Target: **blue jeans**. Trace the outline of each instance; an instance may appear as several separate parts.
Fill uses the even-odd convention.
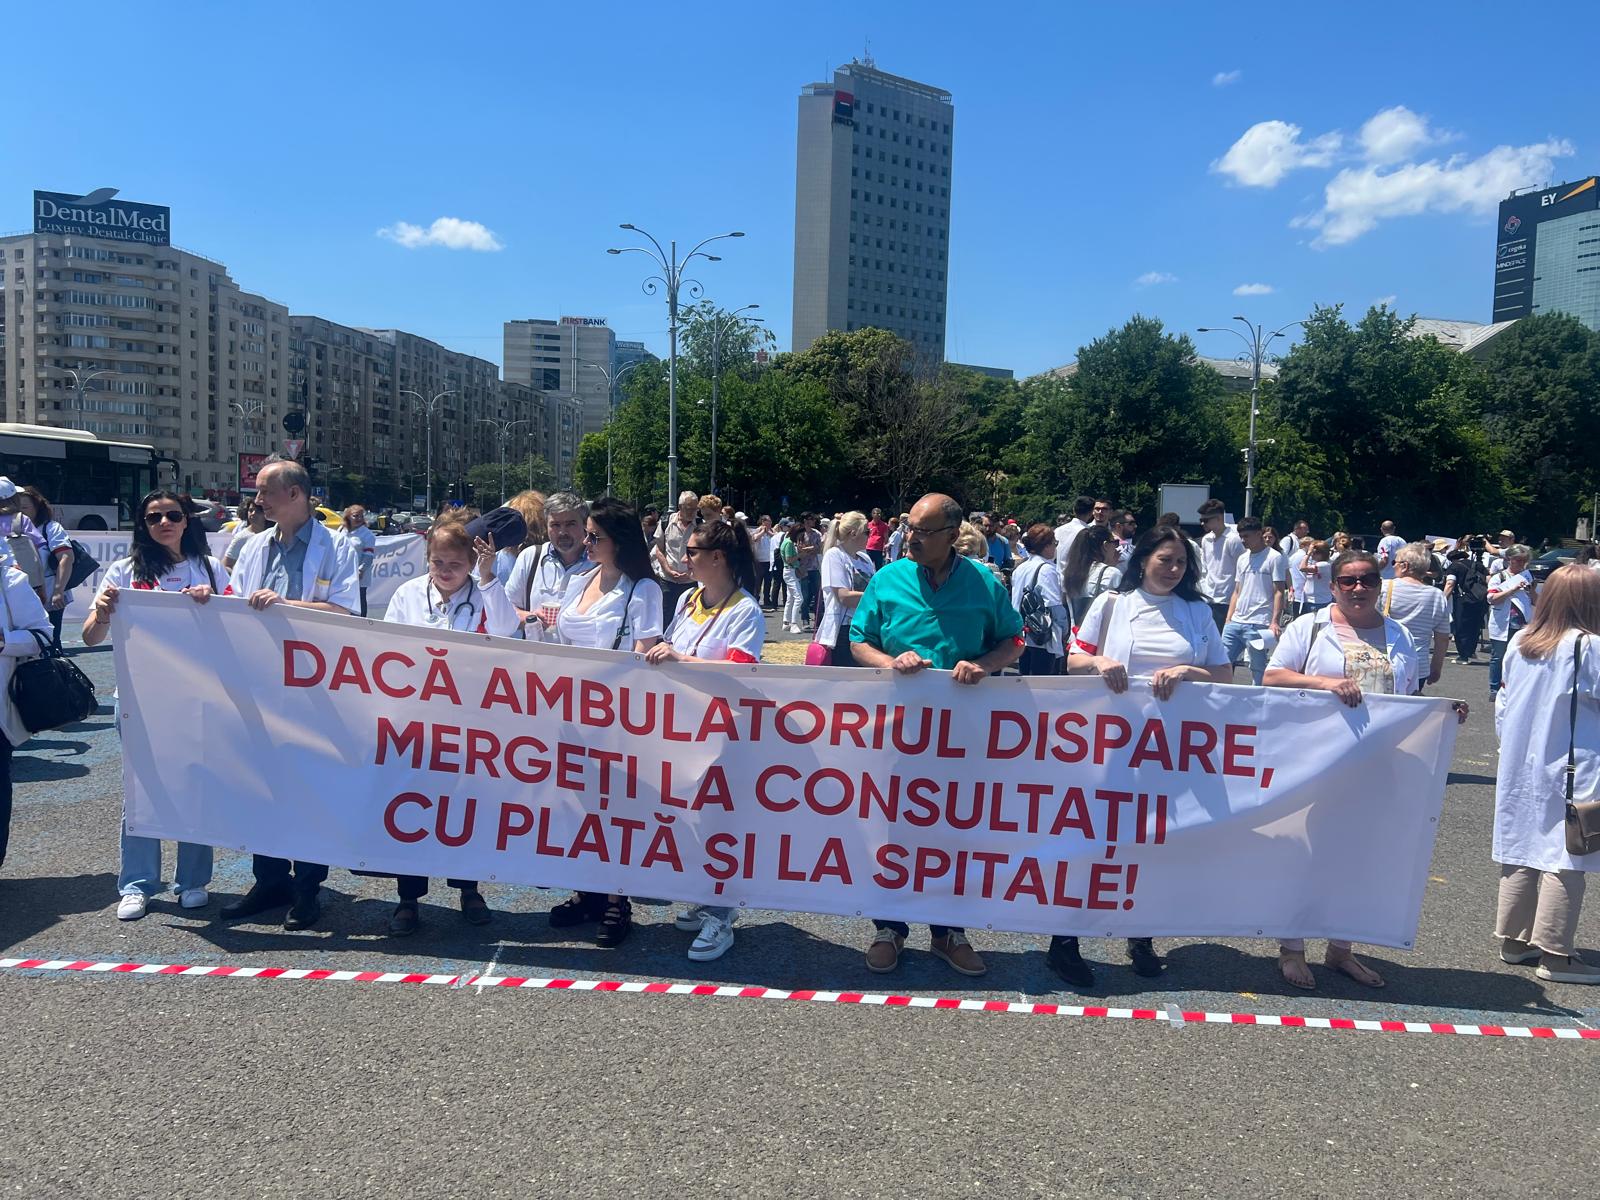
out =
[[[1248,646],[1248,639],[1254,634],[1269,627],[1230,621],[1225,624],[1222,633],[1222,645],[1230,666],[1235,665],[1243,652],[1248,649],[1251,673],[1255,684],[1260,687],[1269,657],[1267,651]]]
[[[1509,639],[1490,640],[1489,681],[1489,688],[1491,697],[1495,697],[1502,684],[1503,661],[1509,643]]]
[[[160,839],[127,834],[125,824],[121,836],[121,860],[118,883],[119,893],[124,895],[140,893],[148,897],[158,895],[166,889],[162,881],[162,844]],[[180,842],[177,846],[177,857],[174,889],[180,893],[192,889],[209,887],[213,872],[213,847]]]

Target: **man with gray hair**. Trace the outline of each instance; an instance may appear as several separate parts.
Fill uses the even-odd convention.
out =
[[[675,612],[677,599],[692,584],[688,571],[686,550],[689,538],[696,528],[700,499],[699,495],[691,490],[685,490],[680,493],[674,514],[660,523],[656,533],[652,554],[663,593],[664,612]]]
[[[336,538],[317,520],[307,470],[297,461],[274,457],[258,472],[256,506],[273,526],[252,536],[241,549],[229,584],[234,594],[245,597],[251,609],[263,613],[277,606],[299,607],[347,615],[360,605],[358,557],[351,541]],[[254,882],[247,894],[221,909],[223,919],[240,919],[288,905],[284,928],[292,931],[311,927],[321,916],[320,889],[328,874],[328,866],[256,854],[253,859]]]
[[[544,543],[527,547],[520,553],[510,572],[505,589],[522,616],[524,639],[535,641],[554,640],[554,625],[571,576],[590,566],[585,543],[588,504],[573,492],[564,490],[552,494],[545,499],[545,523],[548,540]]]
[[[1022,621],[1007,591],[987,568],[959,555],[954,544],[963,519],[960,505],[949,496],[929,493],[912,508],[907,526],[907,557],[888,564],[871,577],[856,610],[850,630],[851,652],[856,665],[909,675],[928,668],[949,671],[957,684],[975,685],[1017,661],[1023,649]],[[984,974],[987,967],[959,927],[931,925],[930,951],[957,971],[970,977]],[[865,955],[868,969],[880,973],[895,970],[909,930],[905,922],[875,919],[875,936]]]

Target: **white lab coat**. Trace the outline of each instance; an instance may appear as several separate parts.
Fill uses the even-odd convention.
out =
[[[335,539],[327,528],[314,520],[303,564],[302,594],[284,599],[331,603],[350,612],[360,612],[359,565],[353,544],[346,538]],[[241,549],[232,576],[231,585],[234,595],[246,597],[260,589],[266,571],[268,540],[276,533],[273,527],[251,537]]]
[[[517,631],[522,621],[497,577],[484,585],[475,574],[448,601],[441,603],[441,595],[428,575],[405,581],[397,588],[385,610],[384,621],[438,629],[448,628],[453,630],[509,637]]]
[[[10,698],[10,684],[17,661],[40,654],[40,646],[33,633],[40,633],[48,646],[53,633],[48,615],[25,574],[12,565],[0,565],[4,599],[0,609],[0,619],[4,620],[3,642],[0,646],[0,728],[15,749],[31,737]]]
[[[1497,776],[1493,858],[1498,863],[1547,871],[1600,871],[1600,853],[1574,857],[1565,848],[1565,768],[1570,743],[1570,703],[1577,632],[1569,632],[1549,659],[1528,660],[1518,650],[1523,632],[1510,640],[1504,659],[1503,687],[1496,700],[1496,726],[1501,746]],[[1589,635],[1585,640],[1578,692],[1574,797],[1578,800],[1594,799],[1600,791],[1600,639]]]

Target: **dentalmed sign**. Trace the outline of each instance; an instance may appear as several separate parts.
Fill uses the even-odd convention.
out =
[[[34,233],[81,235],[161,246],[170,245],[170,208],[115,199],[116,189],[103,188],[84,195],[34,191]]]

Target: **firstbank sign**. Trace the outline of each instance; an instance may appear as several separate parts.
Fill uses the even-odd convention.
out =
[[[170,245],[170,211],[169,207],[114,200],[118,189],[102,188],[85,195],[79,195],[34,191],[34,232],[39,233],[82,235],[162,246]]]

